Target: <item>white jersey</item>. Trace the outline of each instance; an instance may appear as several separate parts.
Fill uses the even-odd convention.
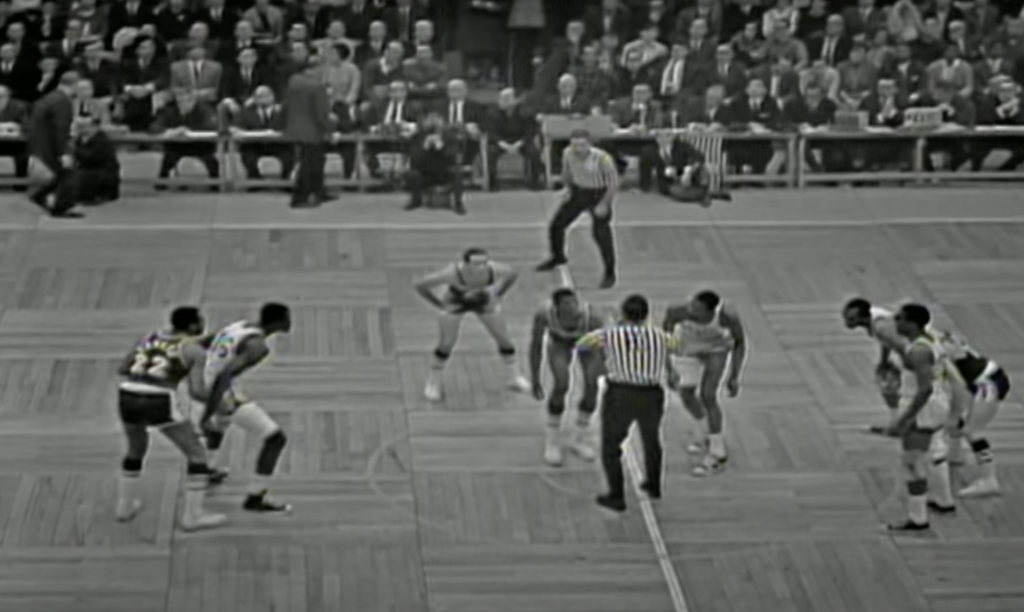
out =
[[[216,334],[207,352],[204,373],[205,382],[208,387],[212,385],[216,378],[236,355],[239,347],[246,339],[256,336],[263,336],[263,330],[246,321],[240,321],[229,325]]]
[[[868,335],[877,340],[875,332],[876,323],[883,321],[887,321],[894,324],[896,314],[889,310],[875,306],[871,306],[870,311],[870,325],[868,329]]]
[[[727,353],[733,350],[736,341],[730,329],[721,323],[724,302],[717,307],[711,320],[704,325],[689,319],[685,319],[677,323],[673,330],[673,336],[679,343],[681,355],[690,357],[701,356],[716,353]]]
[[[933,359],[932,371],[933,381],[933,392],[926,405],[917,416],[918,425],[924,428],[935,428],[940,427],[944,424],[949,409],[951,392],[952,364],[942,342],[926,333],[911,342],[908,349],[917,346],[925,347],[932,353]]]

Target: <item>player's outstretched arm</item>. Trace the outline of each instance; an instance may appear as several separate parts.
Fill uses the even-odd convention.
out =
[[[418,281],[415,285],[415,290],[422,298],[435,307],[439,309],[443,309],[444,305],[440,298],[436,295],[435,290],[439,287],[451,282],[449,270],[445,270],[427,276]]]
[[[722,323],[730,332],[734,341],[730,363],[730,370],[727,377],[727,383],[730,387],[738,388],[740,376],[747,357],[747,342],[743,322],[737,311],[727,306],[722,313]]]
[[[270,352],[263,338],[253,337],[244,341],[239,347],[236,354],[226,365],[213,382],[206,403],[206,407],[201,422],[206,423],[212,418],[232,384],[235,378],[247,370],[261,362]]]
[[[529,352],[529,361],[531,381],[535,389],[541,384],[541,365],[543,360],[544,340],[548,325],[548,317],[545,309],[541,309],[534,316],[531,335],[531,340]]]

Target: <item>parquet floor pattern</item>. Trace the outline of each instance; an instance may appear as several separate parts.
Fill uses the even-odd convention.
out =
[[[137,200],[96,211],[80,230],[36,219],[15,203],[0,204],[0,610],[16,612],[673,612],[673,604],[636,496],[624,517],[608,516],[591,503],[604,484],[597,467],[574,460],[556,471],[540,464],[542,405],[503,390],[504,372],[489,337],[470,320],[447,375],[447,401],[433,406],[420,398],[436,334],[434,318],[410,288],[414,278],[453,259],[465,246],[480,245],[524,271],[504,307],[525,358],[531,314],[560,278],[530,271],[545,246],[541,222],[552,203],[512,193],[480,201],[467,221],[435,215],[402,216],[380,201],[344,202],[299,221],[270,200]],[[937,519],[929,536],[890,538],[879,526],[900,513],[894,443],[860,434],[865,424],[885,419],[871,379],[874,350],[867,339],[842,330],[837,306],[856,293],[884,303],[912,297],[932,304],[941,323],[959,329],[1015,374],[1024,371],[1024,226],[994,217],[1019,214],[1024,202],[1014,191],[993,190],[980,205],[992,221],[936,222],[970,192],[904,191],[820,195],[753,192],[707,214],[636,198],[619,203],[621,286],[605,293],[594,290],[599,273],[587,229],[571,234],[572,276],[587,299],[609,311],[630,291],[647,293],[659,310],[699,288],[715,288],[740,309],[753,347],[740,398],[726,401],[731,468],[717,478],[694,480],[684,449],[693,426],[673,399],[666,427],[667,497],[654,505],[655,519],[691,612],[1019,612],[1024,606],[1024,416],[1018,395],[1005,407],[991,430],[1005,492],[1002,498],[962,503],[956,517]],[[296,506],[291,518],[252,517],[239,511],[245,477],[258,449],[235,431],[224,448],[235,478],[211,495],[210,506],[229,513],[231,525],[216,531],[187,535],[173,529],[182,481],[181,464],[167,443],[156,439],[145,477],[145,512],[128,526],[112,521],[116,470],[123,447],[113,407],[116,362],[139,334],[160,324],[173,304],[201,303],[212,326],[249,316],[258,303],[272,298],[293,304],[294,332],[277,340],[275,355],[246,385],[290,435],[274,492]]]

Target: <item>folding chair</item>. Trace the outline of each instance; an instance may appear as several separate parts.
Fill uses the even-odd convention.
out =
[[[727,157],[723,147],[723,138],[720,133],[710,132],[684,132],[679,135],[680,139],[697,149],[704,157],[704,169],[707,173],[709,178],[709,188],[712,199],[731,199],[724,188],[724,176],[727,165]]]

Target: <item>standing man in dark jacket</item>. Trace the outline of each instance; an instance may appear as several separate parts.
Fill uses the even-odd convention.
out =
[[[303,71],[292,76],[289,80],[283,103],[285,118],[283,135],[287,141],[297,144],[299,165],[292,197],[292,207],[315,207],[327,200],[324,185],[324,168],[326,160],[327,138],[333,131],[330,119],[331,108],[326,89],[320,81],[317,73],[318,63],[311,58],[306,64]]]
[[[75,204],[75,193],[73,167],[74,162],[70,149],[71,133],[74,111],[73,99],[79,76],[75,70],[68,70],[61,76],[58,88],[44,96],[35,103],[30,120],[29,135],[29,154],[51,174],[45,185],[31,195],[31,200],[54,217],[67,218],[81,218],[81,214],[71,211]],[[55,197],[54,205],[50,206],[47,200],[52,193]]]

